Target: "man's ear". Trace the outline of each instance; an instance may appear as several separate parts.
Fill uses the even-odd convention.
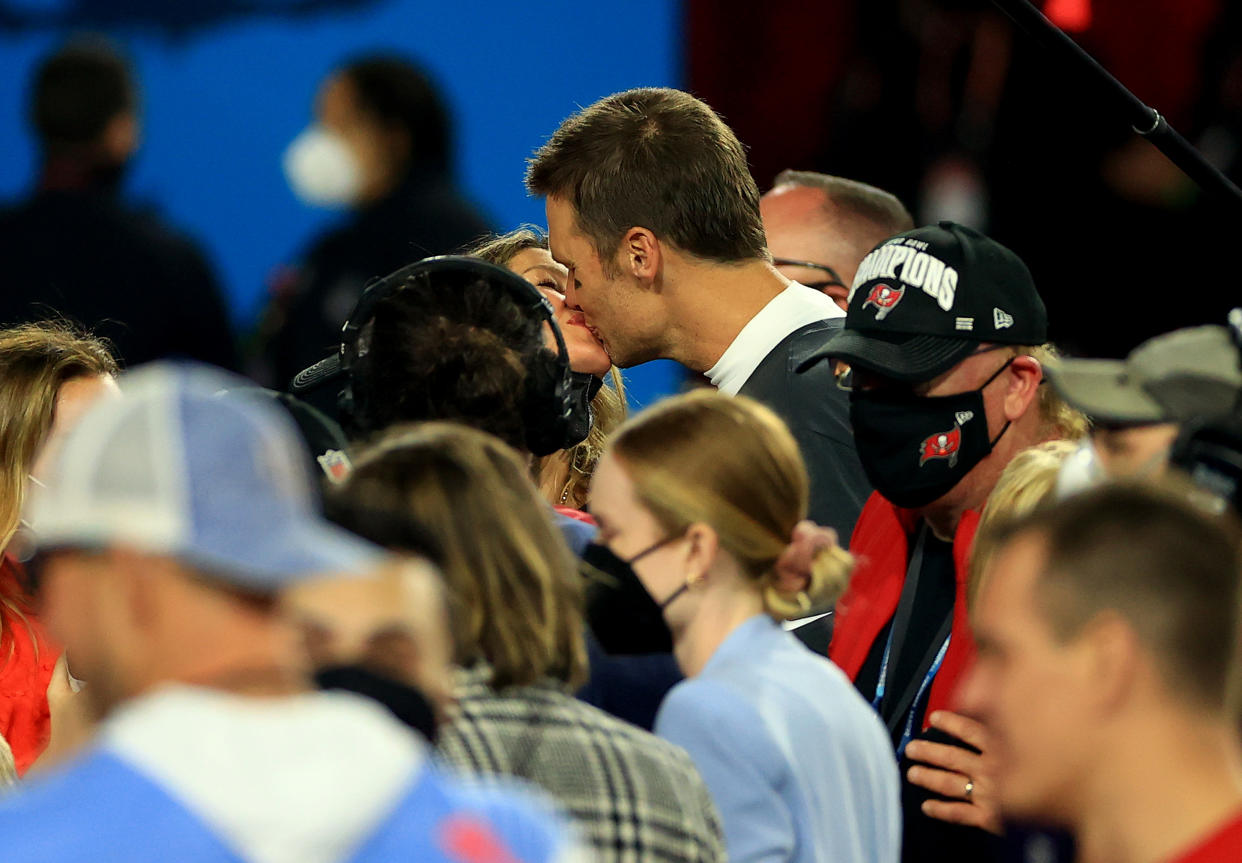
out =
[[[660,243],[655,234],[648,229],[641,227],[630,227],[623,236],[621,246],[621,262],[622,272],[644,282],[654,282],[660,272],[662,253]]]
[[[1019,355],[1013,359],[1010,369],[1012,373],[1009,378],[1010,383],[1005,396],[1004,409],[1006,419],[1012,422],[1024,416],[1038,396],[1039,387],[1044,378],[1041,365],[1036,358],[1026,355]]]
[[[112,547],[106,552],[109,565],[106,576],[117,601],[115,605],[128,620],[129,625],[135,628],[146,628],[156,620],[159,601],[156,593],[162,585],[155,571],[159,564],[156,559],[123,547]]]
[[[1095,693],[1102,711],[1111,712],[1125,705],[1140,682],[1143,669],[1143,651],[1138,637],[1130,623],[1116,612],[1104,611],[1087,623],[1078,637],[1087,674],[1087,690]]]

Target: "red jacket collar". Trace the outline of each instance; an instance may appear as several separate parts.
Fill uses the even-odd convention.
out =
[[[879,635],[895,614],[908,568],[910,539],[921,520],[916,512],[899,508],[874,492],[865,505],[851,537],[850,551],[859,561],[847,591],[837,606],[829,655],[852,679],[856,679]],[[980,514],[972,510],[963,514],[953,540],[956,581],[956,592],[950,646],[930,691],[927,716],[937,709],[949,707],[958,681],[973,660],[975,647],[966,612],[966,595],[969,555]]]

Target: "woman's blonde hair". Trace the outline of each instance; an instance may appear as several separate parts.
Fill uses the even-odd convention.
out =
[[[594,421],[588,437],[577,445],[535,460],[532,473],[541,492],[550,503],[568,506],[580,510],[585,509],[591,478],[611,434],[625,420],[627,412],[624,384],[620,370],[614,367],[609,370],[608,378],[591,402]],[[523,225],[507,233],[486,237],[467,250],[467,254],[506,268],[519,253],[530,249],[550,249],[546,235],[535,226]]]
[[[19,325],[0,331],[0,548],[7,547],[19,525],[27,477],[53,423],[58,392],[64,383],[75,378],[117,374],[118,368],[106,342],[60,321]]]
[[[533,474],[540,491],[549,502],[581,510],[586,508],[591,479],[611,436],[626,419],[627,413],[623,384],[620,371],[614,367],[609,373],[609,378],[591,400],[593,423],[587,438],[579,444],[533,461]]]
[[[549,250],[549,243],[546,234],[535,225],[524,224],[515,229],[503,234],[494,234],[482,237],[464,250],[463,254],[481,259],[498,266],[507,267],[510,261],[520,253],[529,249]]]
[[[355,456],[353,472],[342,491],[370,505],[407,513],[424,526],[442,545],[445,580],[459,617],[456,628],[460,662],[484,660],[493,668],[492,686],[526,685],[550,677],[573,689],[585,681],[587,666],[583,629],[581,584],[572,556],[516,452],[494,437],[454,423],[433,422],[392,428]]]
[[[1079,445],[1073,440],[1052,440],[1035,445],[1018,453],[1008,464],[1001,474],[982,511],[970,554],[967,592],[968,604],[972,607],[980,588],[983,572],[996,549],[995,535],[1000,527],[1013,520],[1053,501],[1058,474],[1063,462]]]
[[[769,409],[749,398],[701,390],[667,399],[633,418],[616,432],[610,449],[633,483],[638,498],[670,535],[680,534],[696,523],[706,524],[716,532],[723,547],[762,591],[765,608],[772,617],[785,620],[834,601],[844,590],[853,567],[853,558],[837,546],[824,550],[815,559],[807,587],[792,594],[778,590],[774,565],[790,543],[795,526],[805,517],[809,496],[807,472],[795,441],[785,424]]]

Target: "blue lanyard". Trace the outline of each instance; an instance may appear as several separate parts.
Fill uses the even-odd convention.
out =
[[[873,700],[871,704],[876,713],[880,712],[886,688],[886,680],[894,634],[895,624],[891,624],[882,658],[881,666]]]
[[[944,660],[951,639],[951,635],[945,637],[930,667],[924,677],[910,706],[903,732],[896,750],[899,759],[903,756],[906,747],[913,737],[915,718],[921,703]],[[873,709],[880,713],[886,689],[886,680],[893,640],[895,626],[890,629],[883,656],[875,693],[872,703]]]
[[[906,724],[896,752],[899,759],[904,756],[905,749],[913,737],[915,716],[920,703],[926,694],[945,657],[952,635],[946,637],[939,650],[933,663],[924,678],[909,711]]]
[[[925,544],[930,530],[924,524],[917,534],[907,568],[907,577],[897,609],[892,620],[883,654],[872,705],[883,720],[882,710],[887,688],[887,677],[896,639],[898,645],[895,652],[899,654],[905,649],[904,642],[917,594],[918,582],[922,576]],[[943,623],[935,638],[943,639],[933,657],[925,656],[916,668],[922,668],[924,661],[930,661],[922,680],[909,704],[903,732],[896,749],[899,758],[914,735],[914,724],[919,708],[943,662],[950,642],[952,618],[951,614]],[[894,715],[885,721],[891,735],[897,731],[898,711],[902,710],[911,691],[908,687],[902,691],[894,709]]]

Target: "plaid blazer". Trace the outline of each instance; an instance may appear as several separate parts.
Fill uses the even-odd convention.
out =
[[[591,859],[607,863],[726,861],[720,825],[710,793],[684,750],[573,698],[551,681],[494,691],[488,683],[492,669],[482,663],[458,673],[457,708],[451,722],[440,729],[437,747],[442,760],[470,774],[517,776],[538,786],[551,795],[573,823]]]

